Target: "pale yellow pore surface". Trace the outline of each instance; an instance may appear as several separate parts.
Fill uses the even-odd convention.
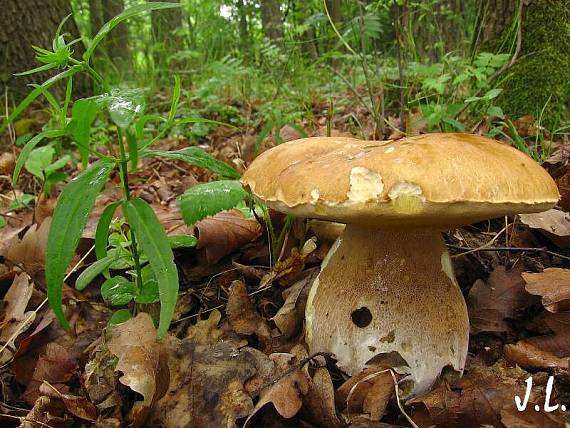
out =
[[[556,185],[548,173],[530,158],[512,147],[487,138],[468,134],[429,134],[393,141],[364,141],[350,138],[320,137],[297,140],[282,144],[264,153],[254,160],[242,178],[242,184],[272,208],[299,216],[382,227],[434,227],[442,229],[509,214],[544,211],[552,207],[559,197]]]

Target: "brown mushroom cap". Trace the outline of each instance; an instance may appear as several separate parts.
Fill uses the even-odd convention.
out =
[[[529,157],[512,147],[474,134],[443,134],[429,134],[393,141],[365,141],[348,138],[316,137],[287,142],[267,151],[254,160],[241,179],[242,184],[271,208],[299,216],[388,228],[405,227],[433,227],[445,229],[504,215],[544,211],[552,207],[559,198],[557,186],[547,172]]]

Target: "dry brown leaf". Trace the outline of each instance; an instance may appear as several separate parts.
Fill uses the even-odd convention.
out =
[[[259,288],[263,288],[274,281],[279,281],[280,284],[286,286],[291,285],[293,281],[297,280],[305,265],[305,260],[317,247],[315,238],[311,238],[306,241],[301,249],[292,248],[290,254],[287,259],[278,261],[272,268],[270,272],[263,277],[259,284]]]
[[[550,312],[557,312],[570,310],[570,270],[557,268],[548,268],[540,273],[522,273],[522,277],[526,283],[526,290],[531,294],[541,296],[544,308]]]
[[[81,419],[89,421],[95,421],[97,418],[97,411],[95,406],[84,397],[62,393],[45,381],[39,388],[40,393],[50,398],[51,405],[55,403],[53,402],[61,401],[69,413]]]
[[[208,427],[236,427],[235,420],[248,416],[253,409],[253,401],[244,389],[243,383],[256,373],[256,361],[267,356],[252,348],[237,348],[226,342],[220,342],[210,346],[198,346],[190,341],[170,338],[168,348],[170,375],[170,385],[168,393],[155,405],[148,426],[162,426],[182,428]]]
[[[139,313],[136,317],[113,328],[111,338],[108,343],[108,348],[118,359],[115,370],[124,373],[118,380],[123,384],[143,396],[143,401],[139,401],[133,406],[131,419],[132,425],[139,426],[143,424],[152,405],[163,396],[168,386],[164,383],[168,378],[168,369],[161,360],[162,346],[158,340],[157,333],[150,315],[146,313]]]
[[[41,384],[45,381],[57,389],[62,390],[66,388],[65,383],[73,377],[77,368],[77,363],[70,355],[68,349],[54,342],[50,342],[47,346],[44,354],[40,356],[31,379],[22,397],[28,404],[32,405],[36,402],[40,395],[39,389]]]
[[[319,272],[320,268],[313,268],[305,271],[306,276],[287,289],[282,294],[285,302],[272,319],[275,323],[277,327],[286,339],[290,338],[296,335],[300,332],[303,325],[306,304],[309,292],[312,284]]]
[[[570,312],[561,312],[557,313],[546,313],[545,322],[549,328],[554,332],[552,334],[534,337],[525,340],[531,344],[532,344],[545,352],[549,352],[561,358],[570,357]]]
[[[519,215],[521,222],[531,228],[537,230],[547,237],[551,241],[559,247],[565,249],[570,248],[570,214],[564,212],[556,209],[552,209],[547,211],[539,213],[523,214]]]
[[[234,251],[246,243],[256,240],[261,235],[262,231],[261,226],[255,218],[246,218],[240,210],[235,209],[228,211],[223,211],[213,216],[200,221],[194,226],[194,234],[199,240],[198,248],[205,254],[205,259],[208,264],[214,264],[226,255]]]
[[[501,361],[490,367],[473,367],[470,372],[451,387],[445,384],[441,384],[433,390],[413,399],[409,403],[414,410],[413,419],[419,422],[416,416],[416,410],[420,416],[423,410],[427,410],[432,425],[443,426],[459,426],[463,428],[479,427],[486,425],[501,427],[501,411],[513,409],[515,396],[524,397],[526,390],[525,380],[530,375],[518,367],[510,368]],[[542,396],[544,389],[542,385],[534,385],[527,407],[533,411],[536,403],[544,403]],[[547,414],[540,412],[536,412],[544,422],[551,420]],[[423,420],[420,426],[426,426],[427,421]]]
[[[15,165],[16,158],[14,154],[10,152],[6,151],[0,154],[0,175],[4,175],[11,176],[13,172]]]
[[[467,301],[472,334],[476,334],[480,332],[507,332],[512,330],[506,320],[516,318],[520,310],[532,304],[534,298],[525,291],[523,279],[519,268],[508,270],[503,266],[498,266],[490,275],[487,281],[477,280],[471,289]]]
[[[393,378],[389,371],[372,367],[371,369],[366,369],[357,375],[350,378],[340,386],[335,395],[335,401],[338,407],[345,412],[350,421],[354,416],[364,416],[374,421],[380,421],[384,415],[386,407],[394,391]]]
[[[502,409],[500,415],[502,424],[507,428],[561,428],[566,426],[561,418],[550,413],[538,412],[528,408],[521,413],[514,405],[509,408]]]
[[[334,398],[334,388],[331,377],[328,371],[324,366],[317,368],[311,381],[309,390],[306,396],[303,400],[303,412],[311,422],[318,426],[333,428],[337,428],[343,426],[337,415]]]
[[[514,344],[506,344],[503,352],[506,359],[511,363],[516,364],[525,369],[530,369],[569,368],[569,358],[560,358],[549,352],[541,349],[525,340],[521,340]]]
[[[259,410],[267,404],[273,404],[277,412],[283,417],[287,419],[291,418],[297,414],[301,408],[303,403],[303,397],[308,393],[311,379],[303,369],[293,367],[296,362],[293,355],[284,353],[274,353],[268,357],[273,363],[273,370],[268,372],[267,367],[264,368],[264,373],[258,373],[264,381],[259,397],[258,401],[253,412],[245,422],[244,427],[248,427],[251,420]],[[260,380],[253,380],[258,383]]]
[[[51,217],[47,217],[38,228],[37,224],[32,225],[26,232],[24,236],[21,240],[15,239],[7,250],[4,255],[7,260],[14,264],[21,265],[30,276],[34,279],[38,273],[44,270],[45,262],[45,254],[49,230],[51,223]]]
[[[189,328],[185,338],[197,345],[211,345],[216,343],[223,333],[218,325],[221,319],[221,313],[215,308],[210,314],[208,319],[202,320],[198,320],[197,323]]]
[[[228,301],[226,307],[226,313],[231,327],[237,334],[248,335],[255,334],[260,342],[262,346],[263,351],[267,353],[271,352],[271,331],[265,319],[260,316],[255,307],[253,300],[248,294],[246,286],[242,281],[237,280],[232,283],[229,292]]]
[[[4,317],[0,326],[0,347],[4,348],[0,355],[0,364],[4,364],[12,359],[16,352],[15,342],[19,335],[25,332],[31,326],[35,319],[36,313],[32,311],[25,312],[33,292],[33,283],[30,282],[26,273],[21,273],[15,277],[13,282],[5,296],[3,301],[4,305]]]

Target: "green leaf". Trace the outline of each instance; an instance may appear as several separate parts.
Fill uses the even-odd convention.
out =
[[[483,96],[484,99],[489,100],[496,98],[503,90],[499,88],[495,88],[490,90]]]
[[[46,196],[48,196],[49,192],[53,185],[54,185],[59,182],[64,181],[66,180],[68,176],[66,173],[58,171],[54,171],[56,172],[49,173],[46,177],[45,181],[44,182],[44,189],[43,189]]]
[[[117,207],[121,204],[122,201],[118,201],[110,204],[106,206],[101,215],[97,225],[95,236],[95,253],[97,258],[100,259],[105,258],[107,254],[108,234],[110,225]]]
[[[99,275],[109,268],[111,264],[115,261],[115,257],[109,256],[105,257],[105,258],[98,260],[89,266],[81,273],[77,279],[75,284],[75,288],[80,291],[84,289]]]
[[[44,131],[38,134],[29,140],[27,142],[23,148],[16,162],[12,178],[13,185],[15,186],[16,184],[22,168],[25,164],[30,154],[35,147],[45,138],[56,138],[65,135],[65,132],[60,130],[52,130],[48,131]]]
[[[142,268],[141,272],[142,280],[142,288],[139,293],[135,299],[135,302],[141,304],[150,304],[155,303],[160,301],[160,296],[159,292],[158,283],[155,276],[153,271],[150,265],[147,265]]]
[[[83,165],[85,167],[87,166],[88,160],[90,141],[90,135],[91,127],[95,119],[103,104],[99,98],[95,97],[94,98],[80,99],[75,102],[72,109],[72,117],[67,129],[73,139],[77,143]]]
[[[109,302],[112,306],[118,306],[125,305],[132,301],[138,294],[136,285],[132,282],[121,276],[116,276],[108,279],[101,285],[101,294],[104,300]]]
[[[121,129],[125,129],[144,111],[145,103],[143,89],[135,88],[114,88],[108,96],[108,103],[107,107],[112,121]]]
[[[30,194],[24,194],[17,197],[13,200],[11,202],[9,206],[9,209],[18,209],[27,207],[30,204],[35,200],[35,196]]]
[[[190,225],[204,218],[215,214],[221,211],[233,208],[249,196],[238,181],[230,180],[222,180],[202,184],[198,184],[187,190],[184,194],[180,196],[180,204],[182,213],[185,223]]]
[[[45,175],[48,176],[58,170],[66,166],[71,159],[72,158],[68,155],[64,155],[64,156],[52,163],[47,165],[44,169]]]
[[[173,92],[171,108],[170,107],[169,115],[167,121],[167,126],[173,123],[175,115],[177,110],[181,92],[181,84],[179,76],[175,74],[175,84]]]
[[[152,208],[140,198],[124,203],[124,213],[127,221],[136,235],[142,250],[146,255],[157,280],[159,289],[161,306],[158,333],[159,337],[164,337],[168,329],[173,316],[179,287],[177,270],[174,260],[174,256],[165,232]]]
[[[144,115],[139,118],[135,124],[135,128],[136,136],[138,140],[142,140],[144,136],[144,128],[147,122],[152,121],[156,121],[161,122],[167,120],[162,117],[157,115]]]
[[[169,151],[149,150],[142,152],[142,157],[161,157],[184,161],[188,164],[208,169],[213,172],[223,177],[234,178],[239,178],[240,174],[236,170],[225,163],[217,159],[203,150],[195,147],[189,147],[176,151]]]
[[[121,309],[115,312],[114,312],[108,322],[108,327],[113,327],[123,323],[127,321],[132,318],[132,316],[131,312],[127,309]]]
[[[73,75],[83,69],[83,65],[76,65],[52,77],[36,88],[26,96],[26,98],[18,105],[4,122],[0,129],[0,135],[4,132],[9,124],[13,122],[38,96],[42,94],[44,90],[50,87],[58,81]]]
[[[195,236],[189,235],[168,235],[168,239],[171,249],[184,248],[190,248],[194,247],[198,244],[198,240]]]
[[[0,216],[0,229],[4,228],[6,225],[7,224],[5,218],[2,216]]]
[[[46,254],[46,278],[49,302],[57,318],[67,329],[69,326],[62,308],[62,293],[63,283],[66,271],[78,245],[83,230],[86,224],[97,197],[115,166],[115,162],[108,159],[101,159],[69,182],[60,195],[54,213],[49,233]]]
[[[86,61],[89,61],[99,43],[106,37],[109,32],[123,21],[144,12],[148,11],[179,7],[180,7],[180,3],[156,2],[148,2],[143,4],[139,4],[126,9],[120,14],[116,16],[102,26],[98,33],[94,37],[83,56]]]
[[[27,171],[34,175],[44,181],[44,172],[48,166],[52,163],[53,157],[55,153],[55,149],[49,145],[38,148],[31,151],[25,164]]]
[[[13,74],[18,77],[34,74],[40,72],[47,71],[54,68],[58,67],[58,64],[54,63],[48,63],[41,66],[22,72]]]

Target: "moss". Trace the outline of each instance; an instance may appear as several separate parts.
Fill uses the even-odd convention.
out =
[[[523,22],[522,45],[517,61],[508,71],[500,85],[504,90],[498,102],[506,113],[514,117],[531,114],[537,117],[546,104],[542,123],[548,127],[553,127],[570,119],[570,0],[533,0],[526,8]]]

